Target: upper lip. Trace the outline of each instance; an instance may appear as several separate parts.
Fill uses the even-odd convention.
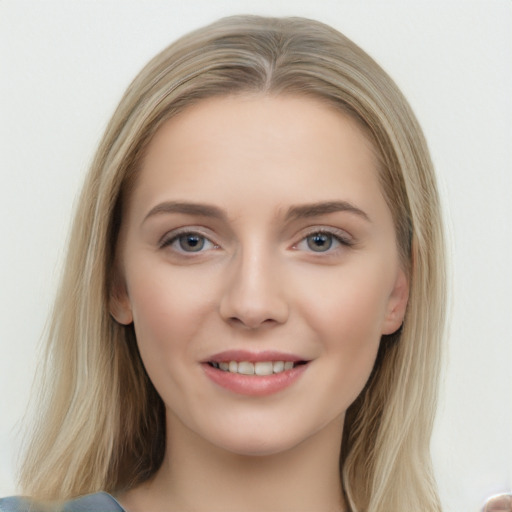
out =
[[[294,354],[287,353],[276,351],[269,351],[253,352],[245,350],[227,350],[213,355],[203,362],[218,362],[216,363],[234,361],[240,362],[243,361],[251,362],[280,361],[288,362],[289,361],[294,362],[305,361],[307,360]]]

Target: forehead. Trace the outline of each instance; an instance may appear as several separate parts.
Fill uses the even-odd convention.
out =
[[[357,122],[346,114],[321,101],[302,97],[253,95],[237,95],[203,100],[166,122],[157,132],[147,149],[137,181],[136,191],[139,198],[151,193],[173,189],[176,194],[201,194],[200,189],[218,193],[217,184],[224,183],[226,193],[240,185],[251,186],[253,191],[281,189],[284,199],[287,191],[325,194],[331,189],[363,188],[377,185],[377,160],[373,145]]]

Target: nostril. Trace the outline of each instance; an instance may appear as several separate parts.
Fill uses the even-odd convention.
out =
[[[259,328],[268,326],[269,327],[279,322],[271,318],[269,318],[262,320],[256,317],[251,317],[247,316],[242,319],[238,317],[230,317],[228,320],[229,323],[236,327],[244,328],[250,330],[258,329]]]
[[[248,329],[255,329],[263,326],[267,327],[286,322],[288,318],[289,306],[285,297],[277,286],[273,287],[268,279],[257,279],[253,276],[246,276],[245,279],[235,279],[227,285],[219,305],[219,313],[222,318],[233,326],[239,326]]]

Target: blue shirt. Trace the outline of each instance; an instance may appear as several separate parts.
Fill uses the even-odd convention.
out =
[[[110,494],[103,492],[88,495],[66,502],[59,508],[59,512],[125,512],[118,502]],[[0,512],[42,512],[29,498],[17,497],[0,498]],[[44,512],[48,512],[47,508]]]

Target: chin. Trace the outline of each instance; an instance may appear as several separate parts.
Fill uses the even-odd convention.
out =
[[[249,437],[245,436],[244,438],[236,439],[230,439],[229,442],[219,444],[218,446],[231,453],[242,456],[253,457],[261,457],[277,455],[291,450],[298,445],[300,441],[270,439],[268,438],[263,439],[261,436]]]
[[[323,432],[327,422],[316,427],[311,424],[311,428],[297,429],[297,424],[288,424],[284,421],[277,421],[273,420],[266,428],[256,422],[250,426],[242,426],[238,425],[236,429],[222,428],[211,431],[205,437],[209,442],[226,451],[237,455],[259,457],[276,455],[291,451],[303,444],[309,439],[315,438]],[[337,430],[341,430],[342,426],[333,425]],[[341,431],[334,434],[341,439]]]

